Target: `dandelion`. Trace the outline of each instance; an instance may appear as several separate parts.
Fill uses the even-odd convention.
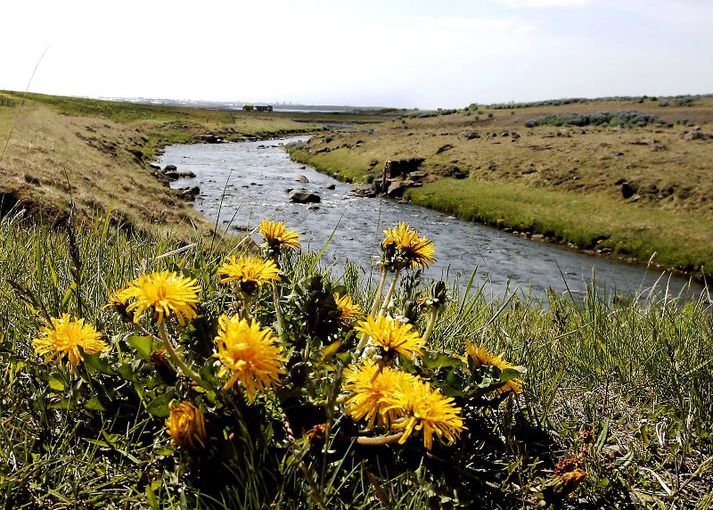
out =
[[[299,249],[300,245],[298,235],[296,232],[286,229],[285,223],[279,222],[274,222],[263,218],[259,225],[259,230],[272,252],[279,253],[282,247],[293,249]]]
[[[384,412],[394,411],[403,416],[390,425],[392,430],[404,433],[399,440],[399,444],[404,444],[415,431],[421,431],[423,435],[423,444],[426,449],[431,449],[434,436],[443,442],[453,443],[465,428],[460,414],[461,409],[454,405],[454,400],[441,394],[437,389],[432,389],[429,383],[415,377],[411,384],[401,385],[401,391],[388,395],[383,399],[387,402]]]
[[[523,368],[509,363],[500,356],[494,355],[487,350],[484,346],[478,346],[468,341],[466,344],[467,355],[469,355],[475,366],[495,366],[501,370],[512,369],[520,369]],[[497,393],[521,393],[523,390],[524,382],[518,378],[513,378],[497,389]]]
[[[198,301],[199,286],[196,279],[181,276],[174,272],[165,271],[146,274],[131,282],[127,288],[113,295],[112,299],[124,304],[133,299],[131,303],[126,306],[126,312],[134,312],[134,322],[138,322],[142,314],[149,309],[153,312],[154,318],[159,325],[163,324],[165,318],[175,315],[182,327],[187,322],[197,317],[196,308]]]
[[[174,443],[180,446],[193,450],[197,450],[206,446],[206,433],[204,416],[201,410],[189,402],[181,402],[176,404],[172,401],[169,407],[171,413],[165,423],[166,428]]]
[[[215,341],[218,351],[214,356],[219,360],[222,365],[217,377],[222,377],[227,374],[231,375],[223,387],[227,390],[239,382],[245,391],[249,402],[254,401],[257,391],[264,391],[277,384],[280,375],[285,374],[284,365],[285,360],[281,355],[281,348],[275,343],[276,339],[270,329],[261,327],[260,323],[253,320],[249,321],[235,316],[229,317],[224,315],[219,318],[219,331]]]
[[[354,422],[367,420],[366,430],[370,430],[376,425],[381,428],[388,428],[392,422],[401,416],[400,410],[396,408],[388,409],[394,396],[400,394],[405,386],[411,385],[416,380],[415,376],[387,367],[382,368],[372,360],[368,360],[359,366],[351,366],[345,371],[343,389],[351,394],[347,404],[347,412]]]
[[[382,243],[382,249],[384,254],[385,266],[392,270],[396,271],[407,268],[426,268],[435,262],[434,258],[435,248],[433,242],[425,237],[420,237],[417,231],[404,222],[400,222],[397,226],[384,231],[385,237]]]
[[[133,322],[133,314],[127,311],[130,297],[127,294],[127,289],[113,292],[109,297],[109,303],[103,308],[108,308],[113,307],[122,319],[128,322]]]
[[[412,358],[414,354],[422,355],[422,349],[425,342],[413,328],[411,324],[401,322],[386,316],[380,315],[375,318],[373,316],[369,316],[359,322],[355,329],[363,334],[373,342],[388,356],[392,351],[406,358]]]
[[[69,314],[63,314],[61,318],[50,318],[50,324],[40,329],[40,336],[32,341],[36,355],[45,356],[44,362],[48,364],[52,362],[59,363],[66,357],[68,365],[76,367],[83,361],[83,353],[91,355],[108,350],[108,345],[101,340],[102,335],[90,324],[86,324],[83,319],[73,320]]]
[[[338,293],[334,293],[333,297],[340,313],[339,319],[344,324],[348,324],[362,316],[362,310],[360,305],[353,302],[353,301],[349,295],[342,296]]]
[[[279,270],[274,261],[250,256],[242,256],[238,258],[231,256],[219,267],[217,273],[219,282],[224,284],[235,281],[238,285],[241,292],[252,297],[262,284],[274,281],[280,281]]]

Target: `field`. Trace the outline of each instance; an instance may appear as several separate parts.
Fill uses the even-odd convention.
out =
[[[466,289],[422,281],[414,269],[429,264],[429,243],[394,230],[375,248],[382,265],[371,268],[348,265],[332,272],[320,263],[320,254],[299,251],[293,238],[274,226],[241,238],[223,237],[155,177],[148,166],[161,146],[211,132],[229,138],[322,130],[344,117],[299,115],[252,116],[241,112],[198,111],[32,95],[17,121],[2,169],[0,227],[0,503],[3,508],[188,508],[592,508],[708,509],[713,503],[713,317],[708,293],[695,300],[604,295],[592,286],[585,299],[551,293],[538,301],[518,293],[488,299],[476,274]],[[518,177],[456,179],[440,176],[441,168],[426,160],[431,182],[410,190],[410,197],[483,222],[494,216],[532,234],[540,224],[553,225],[547,234],[591,244],[590,231],[614,222],[607,242],[643,244],[632,256],[643,257],[648,242],[667,247],[664,256],[698,264],[710,235],[709,202],[696,192],[680,201],[640,197],[633,205],[589,181],[590,193],[542,183],[526,187]],[[373,157],[405,157],[438,136],[452,141],[464,158],[471,141],[498,155],[496,138],[461,140],[463,125],[479,115],[474,111],[436,117],[393,120],[392,114],[355,118],[369,123],[349,131],[322,135],[294,155],[320,162],[345,179],[366,180]],[[481,122],[509,122],[522,136],[508,148],[532,137],[552,141],[563,152],[576,135],[548,138],[548,126],[527,134],[516,125],[532,114],[524,109],[480,113]],[[670,244],[665,231],[658,237],[642,234],[653,216],[695,240]],[[0,103],[0,133],[10,131],[20,96],[5,92]],[[426,136],[429,129],[453,121],[452,135]],[[682,127],[664,128],[670,148],[677,145]],[[422,139],[414,148],[402,148],[402,132]],[[316,151],[352,140],[353,147]],[[617,236],[624,226],[635,233],[625,240]],[[383,132],[383,151],[371,145]],[[480,208],[466,207],[478,192]],[[605,128],[590,135],[613,137]]]
[[[683,106],[658,99],[606,101],[514,108],[478,107],[424,118],[411,115],[373,126],[320,134],[303,147],[294,149],[292,157],[345,180],[364,183],[379,177],[386,159],[424,158],[420,168],[427,173],[423,187],[407,189],[405,197],[417,203],[526,235],[536,235],[600,253],[648,262],[651,258],[663,267],[674,268],[700,276],[713,266],[713,178],[713,98],[699,98]],[[601,112],[636,111],[636,121],[649,114],[657,120],[642,126],[614,119],[605,125],[587,124],[580,119]],[[555,125],[577,113],[577,125]],[[532,127],[527,127],[528,121],[555,116]]]

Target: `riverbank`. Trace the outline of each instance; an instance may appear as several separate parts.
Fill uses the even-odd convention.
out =
[[[161,235],[177,235],[187,238],[207,233],[211,226],[177,191],[171,190],[150,165],[164,146],[176,143],[194,143],[268,138],[298,133],[314,133],[336,123],[374,121],[379,115],[312,114],[308,113],[265,113],[184,108],[10,92],[0,92],[0,150],[9,141],[0,168],[0,216],[14,207],[26,209],[31,216],[61,222],[66,220],[73,207],[76,221],[90,221],[96,217],[106,217],[109,222],[129,229]]]
[[[406,118],[390,121],[369,129],[321,133],[304,145],[290,148],[292,158],[345,181],[366,184],[379,179],[385,160],[423,160],[418,167],[421,183],[403,188],[403,198],[453,215],[531,237],[562,243],[582,250],[671,269],[696,276],[710,275],[713,262],[713,183],[708,172],[713,162],[713,105],[708,99],[695,107],[671,109],[649,105],[618,103],[576,105],[586,113],[603,108],[617,110],[636,108],[659,116],[666,124],[637,127],[576,127],[546,126],[526,127],[528,119],[571,111],[573,105],[502,110],[469,111],[426,118]],[[697,122],[696,126],[681,124],[686,114]]]

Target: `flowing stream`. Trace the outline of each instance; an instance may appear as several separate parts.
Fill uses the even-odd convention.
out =
[[[372,265],[385,229],[405,220],[435,242],[437,262],[427,272],[428,278],[457,280],[462,287],[477,269],[476,284],[484,283],[488,292],[498,295],[517,288],[539,297],[549,287],[558,291],[582,295],[594,275],[597,283],[608,290],[628,295],[651,291],[695,297],[704,289],[682,277],[581,253],[559,246],[526,239],[485,226],[461,220],[418,206],[382,198],[366,198],[354,195],[352,187],[289,159],[282,145],[307,138],[294,137],[289,139],[219,144],[174,145],[167,147],[160,160],[162,166],[172,164],[181,172],[194,172],[195,178],[183,178],[172,183],[172,187],[200,186],[200,193],[195,202],[196,208],[224,229],[251,231],[263,217],[283,221],[300,235],[304,249],[320,250],[330,235],[335,232],[323,258],[326,263],[352,261],[366,268]],[[289,203],[287,191],[291,188],[312,191],[320,195],[322,202],[313,206]],[[308,183],[296,182],[302,176],[307,177]]]

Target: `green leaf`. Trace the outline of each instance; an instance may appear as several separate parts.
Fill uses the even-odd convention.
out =
[[[51,403],[48,407],[51,409],[67,410],[74,409],[77,403],[71,398],[66,398],[53,403]]]
[[[98,396],[94,396],[83,406],[87,409],[95,411],[106,411],[107,409],[102,403]]]
[[[124,379],[128,381],[134,381],[134,373],[132,368],[130,364],[121,364],[117,369],[117,373]]]
[[[54,373],[49,374],[48,379],[48,383],[51,389],[55,391],[64,391],[67,387],[65,378],[62,374],[54,372]]]
[[[166,446],[162,446],[155,449],[154,451],[157,455],[166,456],[171,456],[175,453],[175,449]]]
[[[114,375],[114,371],[110,365],[106,360],[101,358],[100,353],[90,355],[84,354],[84,359],[85,365],[93,369],[98,372],[108,375]]]
[[[143,336],[131,335],[126,340],[127,344],[135,350],[140,358],[146,361],[150,361],[150,356],[153,349],[153,342],[151,338],[147,336]]]
[[[149,403],[147,407],[147,412],[153,416],[159,418],[164,418],[168,417],[170,413],[169,406],[170,402],[174,397],[173,393],[167,393],[156,398]]]
[[[424,358],[423,361],[424,366],[430,369],[442,368],[447,367],[458,367],[463,366],[463,362],[461,359],[443,354],[440,354],[433,358]]]

